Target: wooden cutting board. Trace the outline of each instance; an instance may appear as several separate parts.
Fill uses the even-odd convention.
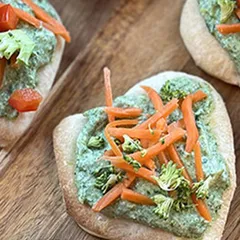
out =
[[[211,83],[219,92],[225,100],[233,126],[237,159],[239,159],[240,141],[240,89],[226,84],[209,76],[198,68],[197,68],[184,46],[179,33],[179,19],[184,0],[153,0],[105,1],[55,0],[56,7],[73,34],[73,43],[67,48],[58,79],[41,112],[29,130],[14,146],[11,150],[0,154],[1,161],[13,161],[10,167],[3,175],[0,184],[0,239],[57,239],[62,240],[73,239],[98,239],[87,234],[79,228],[71,218],[66,214],[58,182],[57,171],[52,146],[52,132],[55,126],[65,117],[71,114],[84,111],[90,108],[104,104],[102,70],[104,66],[108,66],[112,71],[112,83],[114,96],[122,95],[126,90],[139,81],[161,71],[168,70],[182,71],[202,77]],[[223,239],[234,240],[240,239],[240,187],[238,187],[231,208]],[[93,34],[105,21],[106,23],[94,38]],[[240,175],[240,161],[237,161],[237,171]],[[86,47],[86,43],[91,39],[90,43]]]

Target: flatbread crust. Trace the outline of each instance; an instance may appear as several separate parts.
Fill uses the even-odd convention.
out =
[[[40,111],[41,107],[35,112],[20,113],[17,118],[18,119],[13,120],[9,120],[5,118],[0,118],[0,147],[7,147],[15,141],[26,131],[33,120],[34,116]],[[51,62],[42,68],[38,71],[37,76],[39,83],[36,89],[42,95],[44,100],[46,98],[54,81],[56,74],[60,64],[65,44],[65,41],[61,37],[57,37],[57,45],[53,54],[53,57]],[[57,18],[60,20],[60,17]]]
[[[60,182],[66,205],[67,211],[83,229],[93,235],[108,239],[121,240],[145,240],[150,239],[163,240],[183,239],[158,229],[154,229],[131,221],[109,218],[100,213],[95,213],[87,206],[80,203],[77,198],[77,190],[74,181],[74,176],[76,145],[77,138],[80,132],[87,120],[82,114],[76,114],[63,119],[59,125],[55,128],[53,136],[55,154]],[[219,218],[213,223],[213,226],[208,229],[203,238],[205,240],[214,240],[221,239],[230,204],[236,185],[235,159],[232,130],[230,120],[224,102],[218,93],[210,86],[213,90],[213,94],[216,107],[211,116],[210,123],[215,134],[219,145],[219,150],[227,162],[229,168],[231,185],[225,192],[223,198],[223,204],[221,209]],[[159,91],[166,80],[178,77],[186,76],[190,78],[194,81],[198,81],[203,82],[204,80],[194,76],[178,72],[165,72],[154,76],[139,83],[129,90],[126,95],[146,94],[139,86],[144,85],[150,86]]]
[[[187,0],[184,6],[181,17],[180,26],[180,30],[182,38],[187,48],[194,60],[196,64],[205,71],[211,75],[220,79],[228,83],[240,86],[240,75],[237,70],[235,64],[231,59],[227,51],[223,49],[219,42],[213,37],[206,26],[204,18],[201,16],[197,0]]]

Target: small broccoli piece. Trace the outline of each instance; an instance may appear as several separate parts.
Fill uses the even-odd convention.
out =
[[[210,176],[204,180],[202,180],[198,182],[193,184],[193,186],[192,191],[197,195],[195,196],[199,199],[203,199],[208,198],[209,194],[209,188],[211,183],[213,179],[213,178],[214,177]]]
[[[89,148],[93,148],[98,149],[103,148],[105,144],[105,142],[103,138],[99,136],[92,136],[89,140],[87,145]]]
[[[175,164],[171,161],[167,163],[169,164],[163,164],[160,175],[157,177],[154,176],[153,178],[157,181],[160,187],[161,188],[166,191],[172,191],[178,188],[178,186],[183,182],[181,181],[185,181],[185,179],[182,174],[182,169],[178,169],[176,164]]]
[[[187,96],[187,93],[184,91],[180,89],[175,89],[175,88],[174,84],[170,84],[172,83],[168,80],[161,89],[160,94],[164,102],[168,102],[174,98],[181,99]]]
[[[119,139],[115,138],[114,140],[115,144],[119,146],[120,144],[121,146],[121,141]]]
[[[164,196],[165,195],[159,194],[157,195],[155,195],[152,199],[157,205],[158,206],[154,208],[153,212],[159,216],[161,218],[166,219],[168,218],[173,205],[174,200],[172,198]]]
[[[127,135],[123,135],[124,141],[124,143],[122,145],[123,151],[127,153],[133,153],[137,151],[141,151],[142,149],[141,145],[139,140],[134,140]]]
[[[175,198],[173,206],[175,210],[179,212],[186,209],[191,207],[192,205],[191,198],[190,200],[191,190],[189,181],[184,178],[181,183],[178,187],[176,191],[176,198]]]
[[[131,157],[125,154],[123,154],[123,159],[134,168],[135,171],[137,171],[141,168],[141,164],[137,161],[135,160]]]
[[[14,53],[19,53],[17,57],[17,63],[21,62],[27,65],[30,57],[32,54],[35,46],[34,42],[30,39],[24,31],[17,29],[5,32],[0,33],[0,58],[1,58],[5,57],[8,61]]]
[[[102,190],[103,193],[105,193],[116,184],[121,181],[122,181],[123,177],[123,176],[122,172],[117,172],[115,168],[113,166],[109,165],[98,170],[94,173],[95,178],[96,176],[95,187],[97,188],[101,190]]]
[[[221,15],[220,19],[221,23],[224,23],[229,19],[233,12],[236,4],[236,1],[228,0],[218,0],[218,5],[220,6],[221,10]]]

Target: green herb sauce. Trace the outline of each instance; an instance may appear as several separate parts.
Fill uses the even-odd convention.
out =
[[[57,41],[55,36],[53,33],[42,27],[38,29],[29,25],[29,24],[20,21],[17,28],[23,30],[28,36],[35,44],[35,47],[32,55],[30,58],[28,66],[23,64],[21,64],[19,68],[15,69],[7,65],[4,76],[3,81],[3,85],[0,91],[0,117],[5,117],[9,119],[15,119],[18,115],[17,111],[8,105],[8,100],[10,96],[15,90],[25,88],[34,88],[38,85],[38,81],[37,74],[39,69],[47,64],[51,62],[54,50],[56,46]],[[1,0],[0,2],[3,3],[10,4],[14,7],[21,9],[33,15],[34,15],[31,9],[20,0]],[[48,2],[47,0],[38,0],[34,2],[44,9],[47,13],[56,18],[57,14],[53,8]]]
[[[239,33],[223,35],[224,34],[219,33],[217,29],[216,30],[216,25],[221,23],[221,9],[219,3],[218,5],[218,0],[198,0],[199,4],[200,12],[203,17],[204,18],[209,31],[229,54],[231,58],[234,62],[238,71],[240,71],[240,35]],[[231,15],[225,23],[229,24],[238,23],[239,23],[239,19],[238,19],[233,11]],[[235,2],[237,1],[233,1],[231,2]]]
[[[210,195],[207,201],[212,216],[216,219],[218,210],[221,208],[223,193],[229,185],[229,175],[225,161],[218,151],[218,146],[209,124],[209,117],[214,107],[214,103],[211,91],[207,84],[195,82],[185,77],[171,79],[168,83],[173,91],[181,90],[188,94],[196,91],[200,89],[208,94],[208,98],[194,105],[194,110],[200,134],[200,142],[202,149],[203,168],[206,176],[223,171],[220,179],[211,186]],[[75,177],[75,181],[78,191],[78,198],[80,202],[93,206],[103,195],[102,191],[94,186],[96,179],[93,174],[104,166],[108,166],[110,163],[104,160],[99,160],[105,150],[110,149],[104,136],[103,130],[107,123],[107,117],[103,109],[100,107],[88,111],[84,113],[88,120],[78,137],[77,147]],[[160,219],[153,211],[154,207],[139,205],[118,199],[115,203],[103,210],[103,214],[115,218],[129,219],[149,226],[155,228],[160,228],[181,237],[200,238],[208,227],[209,223],[199,216],[193,204],[188,209],[178,212],[172,209],[168,220]],[[115,105],[121,107],[138,107],[143,109],[143,113],[142,120],[144,120],[146,114],[154,114],[154,109],[150,101],[146,95],[141,95],[137,96],[124,96],[118,97],[115,101]],[[136,191],[147,196],[152,197],[157,194],[164,194],[160,187],[146,181],[138,178],[132,188]],[[195,182],[194,154],[188,154],[184,151],[185,145],[177,142],[176,146],[181,157],[186,167]],[[86,147],[91,136],[97,135],[105,139],[105,146],[101,149],[93,149]],[[168,119],[169,123],[182,117],[179,111],[175,111]],[[160,91],[160,94],[167,94]],[[159,166],[157,171],[160,172]]]

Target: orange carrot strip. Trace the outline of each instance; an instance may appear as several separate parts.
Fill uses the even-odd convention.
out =
[[[218,31],[222,34],[227,34],[236,33],[240,32],[240,24],[238,23],[234,23],[236,24],[219,24],[216,26]]]
[[[66,42],[70,42],[71,40],[70,34],[69,33],[63,25],[55,19],[49,15],[40,7],[36,4],[30,0],[23,0],[23,2],[29,6],[33,11],[37,18],[43,21],[43,26],[57,35],[59,35],[63,37],[66,41]]]
[[[140,139],[141,145],[144,149],[149,147],[149,141],[146,139]]]
[[[143,157],[141,151],[139,151],[129,155],[129,156],[138,161],[142,164],[146,161],[157,155],[164,150],[170,145],[177,141],[183,137],[185,133],[185,131],[180,128],[176,128],[170,133],[162,138],[162,141],[161,141],[154,145],[146,149],[146,153]],[[123,158],[118,156],[114,157],[110,157],[106,156],[105,159],[110,161],[114,160],[119,161],[124,161]]]
[[[206,201],[204,201],[201,199],[197,199],[195,195],[194,194],[190,197],[192,197],[192,200],[196,207],[199,213],[205,220],[210,221],[212,220],[209,210],[205,202]]]
[[[203,92],[204,91],[199,90],[198,91],[192,94],[192,99],[193,103],[195,103],[202,100],[208,96]]]
[[[148,86],[141,86],[141,88],[143,88],[147,93],[149,97],[152,102],[154,107],[156,110],[157,111],[161,111],[163,107],[164,106],[161,98],[157,92],[152,88]]]
[[[121,194],[124,187],[123,183],[119,183],[116,185],[103,196],[92,208],[94,210],[92,211],[99,212],[109,205],[113,203]]]
[[[71,42],[71,38],[69,32],[62,30],[62,29],[47,23],[43,22],[42,23],[43,27],[44,27],[55,34],[56,35],[58,35],[64,38],[68,43]]]
[[[168,162],[168,160],[164,151],[163,151],[159,153],[158,156],[160,165],[167,164]]]
[[[237,7],[240,8],[240,0],[237,0]]]
[[[106,113],[111,115],[115,117],[121,118],[130,117],[137,117],[141,115],[142,111],[142,109],[136,108],[125,108],[127,109],[112,107],[107,107],[104,109]]]
[[[0,88],[2,86],[4,75],[6,65],[7,61],[5,58],[1,58],[0,61]]]
[[[198,130],[196,126],[194,114],[192,108],[192,99],[191,95],[188,95],[183,101],[181,107],[184,121],[185,127],[186,125],[187,135],[186,148],[186,152],[191,152],[193,149],[198,139],[199,135]]]
[[[116,185],[103,196],[92,208],[95,212],[99,212],[108,206],[116,200],[121,194],[124,187],[129,187],[135,179],[135,175],[130,173],[127,173],[128,179],[126,179],[121,183],[119,183]]]
[[[40,21],[30,14],[20,9],[16,8],[14,8],[14,11],[18,17],[19,18],[24,21],[37,28],[39,28],[41,25],[41,21]]]
[[[155,205],[155,204],[152,199],[151,199],[148,197],[139,193],[138,193],[126,188],[123,188],[122,195],[121,193],[121,198],[122,200],[126,200],[131,202],[143,205]]]
[[[114,166],[123,170],[127,172],[133,173],[138,177],[142,178],[154,184],[157,184],[156,180],[155,180],[151,177],[155,174],[153,172],[143,167],[142,167],[137,171],[134,170],[133,167],[124,161],[120,161],[110,160],[113,165]],[[103,158],[107,160],[109,159]]]
[[[111,86],[111,82],[110,78],[111,74],[110,70],[106,67],[102,70],[104,71],[104,76],[105,92],[105,96],[106,106],[108,107],[112,107],[113,105],[112,90]],[[114,120],[115,118],[110,114],[108,114],[108,116],[109,122],[115,121]]]
[[[123,180],[125,181],[123,182],[125,187],[128,187],[132,184],[136,177],[135,173],[127,172],[126,176],[127,174],[127,179]]]
[[[37,18],[43,21],[44,22],[49,23],[49,24],[65,31],[67,31],[63,25],[55,19],[49,15],[40,7],[36,4],[30,0],[21,0],[32,9]]]
[[[162,132],[158,130],[154,130],[152,134],[149,130],[136,129],[132,128],[133,129],[125,128],[109,128],[108,131],[110,135],[117,138],[121,137],[125,134],[132,138],[147,139],[159,139],[160,136]]]
[[[107,150],[104,152],[104,156],[114,156],[114,152],[111,150]]]
[[[154,171],[156,168],[155,162],[151,159],[149,159],[149,160],[144,162],[144,165],[151,170]]]
[[[235,13],[239,20],[240,18],[240,8],[237,8],[235,11]]]
[[[166,127],[166,120],[164,118],[160,118],[157,122],[156,124],[156,128],[159,130],[164,130]]]
[[[138,121],[136,120],[118,120],[120,121],[115,121],[108,124],[105,129],[104,132],[105,136],[111,147],[113,151],[116,156],[122,156],[122,153],[114,141],[111,137],[108,131],[110,129],[108,128],[119,126],[130,125],[134,125],[138,123]]]
[[[151,116],[151,117],[141,124],[135,127],[135,129],[147,129],[149,125],[153,125],[161,118],[165,118],[169,115],[175,110],[178,108],[178,99],[173,99],[165,105],[162,111],[158,112]]]
[[[189,174],[184,166],[184,165],[179,156],[174,146],[175,145],[170,145],[167,150],[169,154],[171,160],[176,164],[177,164],[178,168],[183,168],[183,175],[191,184],[192,182],[192,180]]]
[[[195,144],[194,151],[195,165],[196,175],[197,181],[200,181],[204,179],[204,174],[202,166],[202,162],[201,149],[199,141],[197,141],[196,146]]]

